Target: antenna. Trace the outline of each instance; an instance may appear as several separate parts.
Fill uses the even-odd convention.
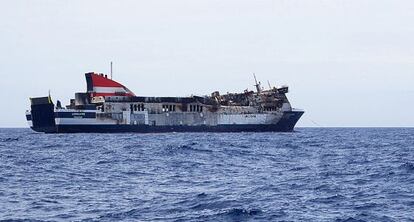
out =
[[[110,69],[111,81],[113,78],[113,63],[111,60],[110,65]]]
[[[272,88],[270,83],[268,79],[267,82],[270,90]]]

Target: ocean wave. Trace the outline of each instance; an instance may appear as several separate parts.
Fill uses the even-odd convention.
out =
[[[320,197],[309,200],[312,202],[321,203],[325,204],[330,203],[331,203],[344,200],[347,198],[344,196],[339,194],[335,194],[335,195],[324,197]]]
[[[125,211],[115,212],[106,213],[97,217],[96,219],[99,221],[99,220],[112,221],[116,221],[130,219],[139,219],[141,214],[140,209],[137,209],[133,208],[135,209],[130,209]],[[86,221],[88,220],[83,220]]]
[[[17,219],[11,218],[13,219],[0,219],[0,222],[49,222],[52,220],[39,220],[31,218]]]
[[[17,137],[10,137],[6,138],[2,138],[1,137],[0,142],[6,143],[19,141],[19,138]]]
[[[246,208],[239,208],[235,207],[237,208],[232,208],[222,209],[216,212],[211,212],[208,214],[204,215],[200,215],[195,221],[236,221],[255,220],[261,218],[262,221],[264,219],[260,217],[262,216],[263,212],[262,210],[253,208],[254,209]]]
[[[212,150],[208,149],[199,148],[198,144],[194,142],[186,144],[182,144],[174,145],[170,144],[166,146],[165,151],[170,154],[188,152],[200,152],[209,153],[213,152]]]
[[[230,208],[232,209],[223,210],[225,211],[220,214],[223,216],[228,216],[232,218],[247,217],[258,215],[262,213],[262,210],[258,209],[254,209],[236,208]]]
[[[414,170],[414,163],[408,162],[405,163],[400,165],[399,168],[402,169],[403,169],[409,172],[413,172]]]
[[[352,217],[349,217],[345,219],[337,219],[334,221],[339,222],[366,222],[365,220],[357,219],[356,219]]]

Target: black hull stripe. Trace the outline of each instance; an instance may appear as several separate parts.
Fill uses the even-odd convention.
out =
[[[233,125],[205,126],[156,126],[140,125],[142,126],[134,125],[60,125],[55,128],[44,129],[40,129],[39,132],[56,133],[129,133],[155,133],[178,132],[269,132],[273,131],[278,132],[288,132],[293,131],[293,128],[289,126],[269,125],[238,125]]]

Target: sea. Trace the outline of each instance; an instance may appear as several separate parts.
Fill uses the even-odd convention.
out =
[[[298,128],[292,133],[172,133],[150,134],[42,134],[23,128],[19,129],[0,129],[0,221],[332,221],[336,222],[391,221],[414,221],[414,128]]]

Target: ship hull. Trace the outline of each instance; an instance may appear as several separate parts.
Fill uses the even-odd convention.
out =
[[[293,109],[286,95],[288,91],[288,86],[275,87],[265,90],[256,82],[256,92],[247,90],[241,93],[229,93],[222,95],[217,91],[208,96],[170,97],[159,97],[137,96],[125,86],[107,77],[106,75],[91,72],[85,74],[87,86],[86,92],[77,92],[68,105],[63,106],[58,99],[55,106],[50,96],[30,98],[31,110],[26,110],[26,118],[31,129],[38,132],[51,133],[155,133],[178,132],[291,132],[304,112],[297,109]]]
[[[206,125],[191,126],[187,125],[168,125],[162,126],[140,125],[90,125],[86,124],[72,125],[61,125],[50,122],[48,127],[42,120],[41,124],[36,124],[36,118],[32,118],[33,123],[31,127],[34,131],[48,133],[156,133],[179,132],[292,132],[296,124],[304,112],[302,111],[290,111],[284,113],[281,119],[275,124],[226,124],[210,126]]]

